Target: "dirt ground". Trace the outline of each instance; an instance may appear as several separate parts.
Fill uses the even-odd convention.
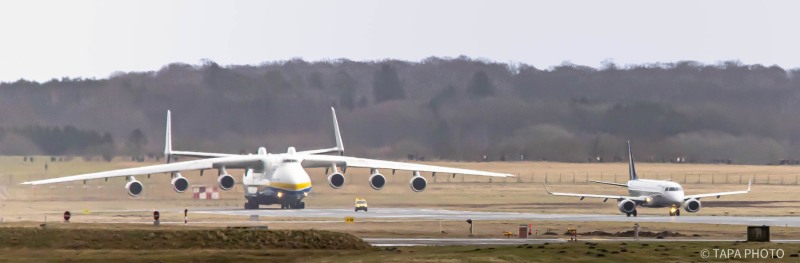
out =
[[[436,162],[431,164],[509,173],[519,177],[503,179],[456,175],[425,175],[430,185],[423,193],[413,193],[407,184],[411,176],[409,172],[380,171],[388,178],[387,186],[379,192],[369,188],[367,169],[351,169],[346,172],[347,182],[343,189],[331,189],[327,184],[324,169],[308,169],[314,189],[306,202],[308,208],[350,208],[355,197],[368,199],[371,210],[386,207],[423,207],[464,210],[545,213],[594,213],[620,216],[614,203],[597,200],[550,196],[543,189],[545,179],[553,191],[607,194],[625,194],[624,188],[588,183],[587,179],[622,182],[627,181],[627,163],[490,162],[486,163]],[[146,186],[143,196],[134,199],[126,194],[123,178],[68,183],[33,187],[19,184],[23,181],[153,164],[116,160],[112,162],[74,160],[52,163],[48,157],[36,157],[34,162],[23,162],[23,157],[1,157],[0,162],[0,217],[4,222],[59,222],[64,210],[73,211],[73,221],[85,222],[136,223],[146,224],[152,221],[150,211],[157,209],[162,211],[162,222],[179,222],[183,221],[182,208],[242,208],[243,202],[241,186],[220,193],[221,200],[194,200],[191,193],[177,193],[172,190],[167,174],[136,176]],[[637,163],[640,178],[669,179],[682,183],[688,194],[746,189],[748,180],[754,179],[751,194],[704,199],[700,215],[752,215],[793,216],[800,211],[800,192],[797,183],[800,167],[782,166]],[[348,232],[361,237],[404,236],[462,237],[467,234],[468,224],[458,221],[425,221],[409,223],[358,219],[355,224],[333,223],[310,219],[308,223],[280,222],[289,218],[263,219],[274,229],[321,229]],[[504,231],[514,231],[519,224],[534,224],[539,231],[550,229],[561,231],[569,227],[577,227],[581,233],[597,230],[611,232],[630,230],[628,223],[487,221],[475,226],[480,236],[497,237]],[[720,225],[650,224],[642,230],[666,230],[717,238],[743,238],[744,228]],[[264,222],[247,222],[248,218],[230,216],[190,214],[192,223],[213,227],[235,224],[268,224]],[[217,171],[209,170],[201,177],[197,171],[183,173],[193,185],[215,186]],[[773,238],[796,238],[800,236],[795,228],[775,228]],[[667,215],[667,210],[642,208],[640,215]],[[241,177],[241,171],[229,171],[236,177]]]

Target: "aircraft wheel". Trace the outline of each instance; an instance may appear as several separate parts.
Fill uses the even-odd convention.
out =
[[[629,217],[631,216],[631,213],[626,213],[626,216]]]
[[[632,213],[634,217],[637,217],[637,213],[638,215],[637,210],[634,210]]]
[[[305,202],[300,202],[298,206],[298,209],[304,209],[305,207]]]
[[[676,216],[680,216],[680,210],[676,210]]]

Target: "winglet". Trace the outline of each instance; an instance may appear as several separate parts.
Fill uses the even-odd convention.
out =
[[[167,163],[169,163],[171,158],[172,150],[171,129],[171,112],[169,109],[167,112],[165,134],[165,146],[164,153]]]
[[[547,184],[545,181],[544,186],[544,187],[546,191],[548,194],[552,194],[552,192],[550,192],[547,186]]]
[[[629,158],[629,172],[630,180],[638,180],[638,177],[636,173],[635,168],[634,160],[632,155],[631,144],[629,140],[627,142]]]
[[[331,108],[333,125],[335,135],[336,143],[336,149],[338,150],[340,155],[344,155],[344,148],[338,123],[338,121],[336,115],[335,110],[332,106]]]
[[[748,187],[747,192],[749,193],[751,189],[752,181],[753,183],[753,179],[752,177],[748,183]]]

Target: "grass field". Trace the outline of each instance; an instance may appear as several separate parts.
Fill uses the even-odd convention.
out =
[[[627,163],[578,164],[541,162],[471,163],[432,163],[433,164],[520,174],[517,178],[497,179],[457,175],[439,175],[433,179],[428,173],[429,188],[423,193],[413,193],[408,186],[410,173],[383,171],[389,180],[384,190],[376,191],[369,187],[367,169],[351,169],[347,171],[347,183],[341,190],[328,187],[323,169],[309,169],[314,188],[307,201],[307,207],[350,208],[355,197],[368,198],[371,210],[386,207],[419,207],[487,211],[508,211],[542,213],[592,213],[622,216],[613,202],[552,196],[545,192],[543,186],[546,177],[553,190],[608,194],[626,194],[623,188],[586,183],[586,179],[623,182],[627,177]],[[145,193],[139,198],[129,197],[124,190],[124,178],[69,183],[34,187],[18,185],[23,181],[152,164],[121,161],[111,162],[88,162],[77,159],[67,162],[48,163],[48,170],[44,169],[45,157],[38,157],[34,163],[22,162],[22,157],[2,157],[0,161],[0,186],[5,189],[6,199],[0,202],[0,218],[6,222],[34,221],[59,221],[64,210],[73,211],[73,222],[148,222],[152,220],[149,212],[102,212],[109,210],[139,210],[216,207],[225,208],[241,208],[243,200],[241,186],[221,194],[222,200],[193,200],[191,193],[175,193],[169,183],[169,175],[137,176],[145,185]],[[756,181],[751,194],[705,199],[699,215],[760,215],[793,216],[800,212],[800,186],[793,184],[800,167],[783,166],[718,165],[641,163],[636,167],[641,177],[664,179],[669,176],[678,181],[688,178],[684,187],[688,193],[727,191],[746,188],[746,181],[752,178]],[[291,229],[315,228],[342,231],[362,236],[441,236],[439,225],[446,232],[445,237],[463,237],[466,232],[465,222],[433,221],[402,224],[377,220],[361,220],[355,225],[324,223],[279,223],[283,218],[274,218],[270,226]],[[541,230],[577,227],[582,231],[599,230],[613,232],[630,229],[629,223],[483,221],[478,235],[496,237],[504,231],[512,231],[520,223],[535,223]],[[742,237],[743,229],[717,225],[653,224],[645,227],[683,232],[690,234],[698,233],[706,237]],[[216,171],[208,171],[201,177],[197,171],[183,173],[195,185],[216,185]],[[244,221],[248,218],[224,216],[191,214],[192,221]],[[773,236],[790,238],[800,236],[793,227],[773,232]],[[162,221],[183,221],[182,213],[164,213]],[[666,215],[667,210],[641,208],[639,214]]]
[[[383,249],[371,249],[366,251],[292,250],[281,249],[265,250],[188,249],[174,250],[150,250],[146,251],[126,250],[60,250],[46,251],[25,249],[13,250],[3,249],[0,253],[6,256],[0,262],[63,262],[67,261],[90,262],[253,262],[257,261],[270,262],[613,262],[713,262],[717,261],[732,262],[796,262],[800,247],[795,244],[780,244],[768,246],[764,244],[722,243],[609,243],[587,244],[580,242],[576,244],[554,244],[517,247],[474,247],[470,246],[440,247],[407,247]],[[740,258],[703,259],[700,255],[702,249],[686,249],[693,248],[708,247],[713,254],[713,248],[738,249],[743,257],[747,249],[782,249],[783,258]]]
[[[489,163],[431,163],[435,164],[518,174],[518,177],[501,179],[458,175],[438,175],[435,179],[428,175],[429,187],[424,193],[414,193],[409,188],[410,173],[383,171],[389,181],[383,190],[375,191],[367,185],[367,169],[349,169],[346,184],[341,190],[328,187],[323,169],[308,169],[314,187],[307,201],[307,207],[350,207],[355,197],[368,198],[371,208],[390,207],[433,207],[457,209],[551,213],[591,213],[618,214],[614,204],[589,199],[579,202],[574,198],[550,196],[544,191],[543,184],[546,179],[554,190],[606,194],[627,194],[623,188],[587,183],[586,179],[623,182],[627,179],[627,163],[603,163],[493,162]],[[33,216],[38,218],[43,211],[133,209],[150,209],[169,205],[175,207],[243,207],[242,187],[221,193],[222,200],[193,200],[191,193],[175,193],[169,183],[169,175],[136,176],[145,186],[144,194],[137,198],[128,197],[124,188],[124,178],[58,184],[33,187],[18,185],[23,181],[152,164],[128,162],[87,162],[80,160],[50,163],[44,171],[45,157],[37,158],[35,163],[23,162],[21,157],[2,157],[0,161],[0,197],[6,218]],[[640,163],[637,167],[640,177],[647,178],[672,179],[679,182],[688,181],[684,186],[688,194],[746,189],[747,180],[754,179],[752,194],[729,196],[718,199],[704,199],[701,215],[769,215],[792,216],[800,211],[800,186],[796,182],[800,167],[780,166]],[[193,185],[216,185],[216,171],[211,170],[201,177],[197,171],[183,173]],[[666,214],[662,209],[640,209],[641,214]],[[230,171],[238,178],[242,171]]]
[[[250,260],[272,262],[587,262],[660,262],[719,261],[734,262],[797,261],[800,253],[800,244],[729,242],[681,242],[625,241],[595,242],[591,240],[563,243],[527,244],[512,246],[395,247],[371,248],[354,236],[326,231],[226,230],[180,226],[158,226],[134,225],[123,229],[113,224],[49,224],[44,227],[29,223],[12,223],[0,227],[0,262],[66,262],[70,261],[89,262],[242,262]],[[703,259],[703,249],[710,251]]]
[[[314,189],[307,200],[307,207],[350,208],[355,197],[368,198],[371,211],[387,207],[425,207],[466,210],[547,213],[595,213],[620,216],[613,202],[552,196],[543,191],[545,179],[553,190],[594,193],[625,194],[624,189],[585,182],[591,180],[624,182],[627,178],[627,163],[579,164],[542,162],[484,163],[435,162],[430,164],[512,173],[519,177],[499,180],[472,176],[425,175],[430,185],[424,193],[414,193],[408,188],[409,172],[382,171],[388,178],[388,185],[381,191],[372,190],[367,183],[368,171],[364,169],[347,170],[347,184],[341,189],[328,188],[323,169],[309,169]],[[0,157],[0,217],[6,226],[35,226],[47,220],[48,227],[76,227],[81,223],[115,222],[127,224],[91,224],[99,228],[135,229],[149,231],[152,227],[150,209],[160,209],[163,222],[182,222],[181,208],[242,208],[242,187],[221,193],[222,200],[193,200],[191,193],[174,193],[168,175],[136,176],[145,184],[145,193],[139,198],[127,197],[123,178],[32,187],[19,185],[23,181],[153,164],[122,161],[108,162],[89,162],[77,159],[66,162],[45,163],[45,157],[38,157],[34,163],[22,162],[22,157]],[[673,242],[651,244],[645,247],[638,244],[600,243],[593,246],[580,242],[576,244],[551,244],[540,247],[423,247],[353,251],[270,249],[159,249],[143,252],[125,249],[75,249],[0,248],[0,262],[21,261],[151,261],[174,262],[197,261],[223,261],[238,262],[246,260],[334,262],[348,261],[361,262],[551,262],[555,261],[576,262],[586,261],[615,262],[650,260],[683,262],[699,260],[696,248],[711,247],[734,248],[755,247],[786,248],[786,261],[800,249],[794,244],[698,243]],[[753,177],[755,183],[750,194],[703,200],[701,215],[764,215],[793,216],[800,211],[800,194],[797,182],[800,167],[640,163],[637,167],[640,177],[669,179],[683,183],[688,194],[744,189],[748,180]],[[269,218],[269,229],[321,229],[347,233],[360,237],[467,237],[468,224],[460,221],[397,221],[356,219],[356,224],[313,222],[296,222],[297,218]],[[630,230],[632,222],[578,222],[497,220],[476,222],[476,237],[502,237],[502,231],[514,232],[519,224],[534,224],[535,231],[563,233],[568,228],[577,228],[579,232],[602,231],[612,233]],[[642,231],[668,231],[711,239],[744,239],[745,226],[733,227],[725,225],[650,223],[642,225]],[[263,225],[265,222],[246,222],[247,218],[231,216],[190,214],[190,225],[161,225],[160,230],[213,229],[228,225]],[[193,185],[216,185],[216,171],[208,171],[201,177],[197,171],[183,173]],[[795,239],[800,237],[800,228],[772,227],[772,239]],[[73,224],[59,223],[64,210],[73,211]],[[666,215],[665,209],[643,209],[639,214]],[[241,171],[231,171],[235,177],[241,176]],[[581,236],[589,241],[593,236]]]

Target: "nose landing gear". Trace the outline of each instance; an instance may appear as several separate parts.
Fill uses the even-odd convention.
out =
[[[672,205],[669,210],[669,215],[672,216],[680,216],[680,209],[678,209],[676,205]]]

